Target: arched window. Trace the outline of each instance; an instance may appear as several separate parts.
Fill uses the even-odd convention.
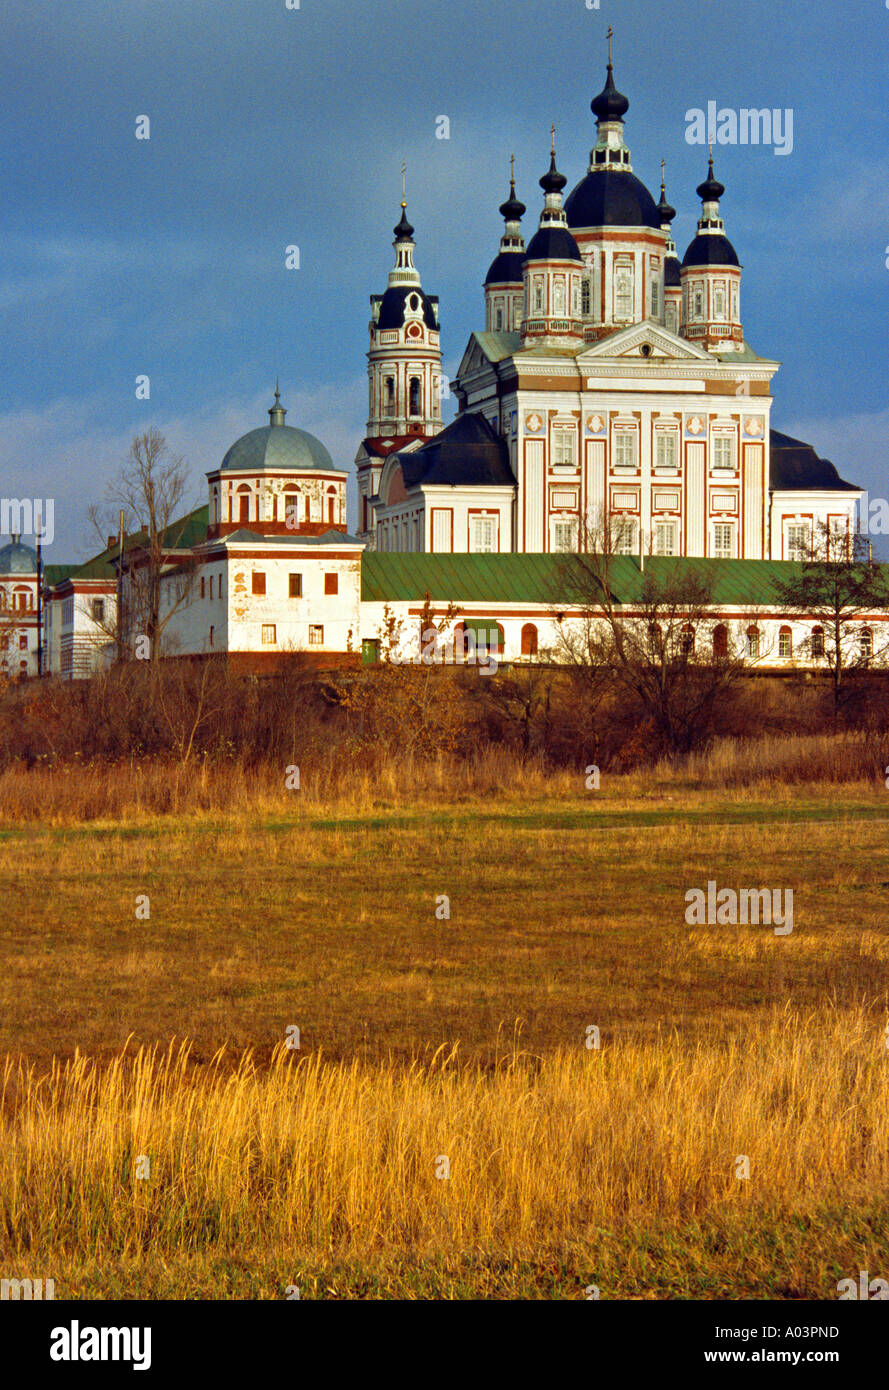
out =
[[[779,658],[786,659],[792,658],[793,653],[792,632],[790,626],[782,626],[779,631],[778,642],[778,654]]]
[[[412,377],[409,384],[409,412],[412,417],[420,415],[420,378]]]
[[[687,624],[682,628],[679,638],[679,650],[682,657],[687,660],[693,657],[695,649],[695,632],[692,624]]]
[[[581,312],[584,317],[588,317],[591,312],[591,292],[590,281],[588,277],[584,277],[581,284]]]
[[[747,631],[747,653],[748,657],[755,660],[759,659],[761,650],[761,637],[759,629],[755,626],[750,626]]]
[[[328,489],[328,522],[332,524],[335,522],[336,494],[336,490],[333,486]]]
[[[528,623],[523,626],[521,632],[521,652],[522,656],[534,657],[538,654],[538,634],[537,627],[533,624]]]
[[[719,660],[725,659],[728,654],[728,632],[725,624],[718,624],[714,630],[713,635],[713,653],[714,659]]]
[[[861,661],[868,662],[873,656],[873,633],[871,627],[863,626],[859,635],[860,651]]]
[[[239,506],[238,519],[239,522],[249,522],[250,518],[250,489],[247,485],[243,485],[238,488],[238,502]]]
[[[296,484],[289,483],[284,486],[282,497],[283,519],[289,529],[297,529],[299,520],[298,511],[299,490]]]
[[[386,376],[384,380],[383,405],[383,412],[384,416],[394,416],[395,412],[395,378],[392,376]]]
[[[647,638],[648,648],[648,654],[650,658],[659,659],[662,654],[662,632],[659,624],[650,624],[648,628]]]
[[[496,312],[496,331],[502,331],[503,325],[503,311],[499,307]]]
[[[823,627],[819,626],[815,626],[812,630],[811,637],[811,653],[814,658],[823,658],[825,654],[825,635]]]

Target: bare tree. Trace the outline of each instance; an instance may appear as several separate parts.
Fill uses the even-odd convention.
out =
[[[838,716],[848,694],[848,674],[869,666],[885,664],[888,647],[885,641],[878,645],[878,629],[861,621],[865,614],[884,612],[889,601],[889,581],[884,567],[871,563],[864,537],[836,533],[827,522],[820,522],[816,528],[810,553],[804,556],[787,579],[776,581],[774,586],[778,600],[789,616],[812,624],[812,629],[802,648],[813,660],[822,662],[832,677],[834,719]]]
[[[189,551],[181,545],[187,517],[181,516],[188,483],[188,470],[183,458],[171,454],[164,436],[153,427],[133,440],[128,457],[119,477],[108,486],[104,506],[90,508],[89,518],[102,539],[117,530],[120,516],[130,541],[120,562],[125,573],[119,584],[119,601],[113,629],[120,654],[129,650],[140,636],[147,639],[147,656],[153,664],[161,656],[164,632],[174,615],[189,599],[195,566]]]
[[[637,706],[659,753],[684,752],[709,737],[717,704],[743,670],[744,644],[737,625],[715,619],[713,573],[689,559],[629,555],[625,549],[626,536],[619,520],[601,519],[587,531],[583,550],[565,559],[560,582],[568,605],[579,610],[576,614],[557,613],[557,650],[588,688],[596,696],[608,685]]]

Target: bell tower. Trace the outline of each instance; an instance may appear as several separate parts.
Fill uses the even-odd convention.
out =
[[[373,532],[373,507],[382,467],[390,453],[421,444],[441,431],[442,378],[438,297],[425,294],[414,260],[414,229],[407,218],[403,165],[401,216],[394,230],[395,266],[390,270],[385,294],[371,296],[368,362],[369,405],[367,435],[356,457],[359,507],[358,535],[369,540]]]

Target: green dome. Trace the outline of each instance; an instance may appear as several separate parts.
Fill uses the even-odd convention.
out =
[[[17,541],[12,541],[0,549],[0,574],[6,575],[13,574],[35,574],[37,570],[37,555],[34,549]]]
[[[321,470],[338,472],[327,449],[316,437],[297,428],[278,423],[255,429],[236,441],[226,454],[219,471],[275,472],[293,470]]]

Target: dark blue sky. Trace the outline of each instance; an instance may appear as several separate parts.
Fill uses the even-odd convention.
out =
[[[365,423],[368,296],[385,288],[404,157],[424,288],[440,296],[446,372],[454,373],[471,330],[484,326],[482,280],[497,247],[511,151],[530,229],[537,222],[552,121],[569,188],[584,174],[595,131],[589,103],[604,81],[606,25],[615,26],[615,78],[631,103],[625,129],[636,172],[656,194],[663,155],[680,257],[694,233],[706,152],[685,143],[686,111],[707,105],[794,109],[794,153],[782,158],[764,146],[717,149],[726,225],[744,266],[743,319],[753,349],[783,362],[775,387],[775,427],[810,440],[850,478],[883,497],[889,471],[889,268],[888,9],[883,0],[777,5],[771,0],[602,0],[598,11],[581,0],[410,0],[303,0],[297,12],[280,0],[89,0],[5,0],[0,75],[4,107],[0,211],[0,495],[55,497],[56,537],[51,559],[80,558],[94,549],[84,514],[121,465],[133,433],[155,423],[192,466],[195,504],[205,500],[203,475],[243,431],[263,423],[277,372],[291,422],[320,434],[341,466],[350,465]],[[151,401],[135,400],[135,377],[150,374]],[[284,248],[301,247],[301,270],[284,269]],[[135,140],[135,119],[151,117],[151,141]],[[450,118],[450,141],[434,138],[439,115]]]

